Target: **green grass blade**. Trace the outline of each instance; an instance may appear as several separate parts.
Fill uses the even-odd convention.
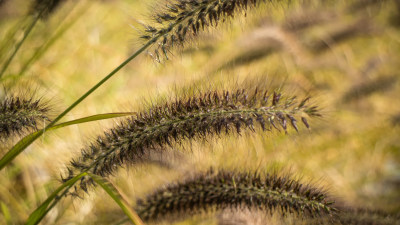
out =
[[[56,129],[72,125],[83,123],[95,121],[107,119],[120,117],[127,116],[131,116],[136,114],[137,113],[129,112],[124,112],[120,113],[114,113],[100,114],[82,118],[62,123],[58,124],[42,130],[37,131],[28,135],[23,138],[15,145],[14,145],[12,149],[6,153],[0,161],[0,170],[2,169],[10,162],[28,146],[36,139],[34,138],[41,135],[45,132]]]
[[[84,172],[80,174],[71,179],[64,183],[59,187],[35,210],[29,217],[27,221],[26,225],[35,225],[39,223],[44,217],[56,204],[60,199],[69,189],[71,187],[81,178],[87,175],[87,174],[88,173]],[[63,191],[64,191],[60,196],[59,193]]]
[[[2,40],[0,40],[0,60],[4,60],[4,59],[6,56],[6,52],[9,47],[14,45],[17,40],[13,39],[15,38],[17,33],[22,29],[27,26],[32,22],[32,17],[29,15],[27,15],[23,17],[12,26],[5,34]]]
[[[11,215],[9,210],[7,206],[2,202],[0,202],[1,210],[2,213],[4,217],[5,222],[8,224],[12,224]]]
[[[139,217],[128,204],[122,197],[114,186],[104,178],[94,174],[89,173],[88,175],[100,186],[104,189],[107,193],[119,206],[128,217],[134,225],[143,225],[143,223]]]
[[[134,112],[121,112],[119,113],[113,113],[99,114],[86,117],[70,121],[58,124],[51,127],[47,129],[47,131],[56,129],[61,128],[67,126],[83,123],[96,121],[101,120],[109,119],[114,118],[122,117],[127,116],[132,116],[137,114]]]

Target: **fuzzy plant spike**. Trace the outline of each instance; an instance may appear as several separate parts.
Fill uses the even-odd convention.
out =
[[[400,225],[400,214],[398,213],[394,214],[390,214],[385,212],[374,210],[358,208],[344,207],[338,206],[338,212],[333,224],[348,225]],[[332,221],[327,218],[310,218],[300,222],[296,221],[285,221],[285,224],[292,225],[290,224],[311,225],[332,225]]]
[[[36,99],[32,97],[21,97],[11,95],[3,97],[0,101],[0,140],[5,140],[10,138],[16,135],[20,135],[25,133],[25,132],[38,129],[38,125],[46,122],[50,121],[49,116],[50,109],[47,103],[42,99]]]
[[[180,218],[204,212],[212,212],[216,210],[233,209],[260,209],[268,214],[278,210],[284,215],[293,213],[308,218],[327,216],[331,218],[335,215],[337,210],[332,206],[333,202],[328,200],[327,194],[323,191],[308,184],[303,184],[297,180],[287,175],[250,173],[231,171],[224,171],[214,172],[212,169],[205,173],[199,174],[185,181],[170,184],[137,201],[136,211],[142,220],[149,222],[172,218],[173,219]]]
[[[168,58],[171,48],[178,46],[183,46],[185,42],[190,40],[201,32],[211,27],[216,27],[225,20],[247,10],[247,9],[267,0],[170,0],[158,12],[152,15],[154,22],[153,24],[145,24],[141,39],[154,42],[153,47],[148,52],[156,61],[160,62]]]
[[[82,172],[88,172],[105,177],[111,174],[126,163],[131,164],[139,162],[151,151],[163,151],[168,147],[181,143],[186,140],[204,140],[215,136],[219,137],[223,134],[235,133],[239,134],[244,130],[255,131],[257,124],[264,131],[280,130],[285,132],[290,126],[298,131],[298,121],[309,128],[308,118],[320,116],[317,107],[310,105],[307,98],[299,102],[293,97],[286,97],[277,92],[271,92],[259,88],[251,90],[239,89],[222,91],[218,90],[199,93],[193,96],[187,96],[155,105],[131,118],[123,121],[117,126],[107,131],[88,146],[82,149],[80,156],[72,160],[68,169],[68,176],[63,180],[67,180]],[[86,190],[87,184],[91,183],[90,178],[84,177],[81,181],[81,189]]]

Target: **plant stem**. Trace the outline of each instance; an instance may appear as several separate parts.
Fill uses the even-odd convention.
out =
[[[41,14],[38,14],[29,26],[24,34],[24,35],[21,41],[18,43],[17,44],[13,52],[9,58],[6,61],[3,66],[1,71],[0,72],[0,79],[12,61],[16,54],[19,50],[24,42],[31,32],[38,21],[39,21],[40,17]]]
[[[74,15],[70,21],[69,21],[56,31],[56,33],[45,43],[37,49],[30,59],[25,62],[20,71],[18,74],[20,77],[24,75],[34,62],[39,60],[48,50],[56,41],[60,39],[60,37],[72,27],[78,20],[88,8],[89,7],[86,3],[86,5],[80,9],[78,13],[74,13],[78,15]],[[64,17],[66,18],[70,16],[71,12],[73,9],[70,10]],[[64,21],[59,21],[61,23]],[[66,19],[63,20],[65,21]]]

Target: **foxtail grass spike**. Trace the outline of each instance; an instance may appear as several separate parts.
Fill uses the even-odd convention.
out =
[[[211,27],[215,27],[224,21],[228,18],[233,17],[240,12],[244,12],[249,8],[255,6],[261,2],[265,2],[265,0],[172,0],[167,3],[159,12],[152,15],[155,21],[154,24],[150,24],[144,25],[144,31],[140,38],[146,41],[154,40],[154,48],[149,53],[156,61],[160,62],[167,58],[172,47],[185,45],[183,44],[201,32]]]
[[[228,209],[260,209],[268,213],[278,210],[284,215],[293,213],[306,217],[316,217],[323,216],[333,217],[337,210],[332,206],[333,202],[329,201],[326,193],[308,184],[303,184],[297,180],[287,176],[281,176],[277,174],[265,174],[224,171],[214,172],[212,169],[205,173],[197,175],[187,180],[176,183],[170,184],[149,195],[145,198],[137,201],[136,211],[141,218],[145,221],[152,221],[173,218],[180,218],[197,213]]]
[[[237,89],[228,91],[207,91],[191,97],[182,97],[175,100],[151,107],[146,111],[141,112],[136,116],[124,121],[118,126],[107,131],[95,141],[83,149],[80,156],[73,160],[68,168],[68,177],[63,180],[68,180],[76,174],[86,171],[102,176],[108,176],[125,164],[140,162],[151,151],[162,151],[174,144],[180,144],[185,140],[192,140],[205,139],[223,134],[235,133],[239,134],[244,130],[255,131],[257,124],[264,131],[270,131],[274,129],[286,131],[290,126],[297,130],[298,126],[297,121],[301,121],[308,127],[307,117],[320,116],[317,107],[308,105],[308,98],[296,103],[295,98],[284,96],[280,93],[259,89],[251,91],[243,89]],[[86,176],[82,179],[81,186],[83,190],[87,190],[87,183],[91,183]]]
[[[46,122],[50,121],[49,116],[50,109],[46,102],[41,99],[28,98],[13,96],[7,96],[0,100],[0,140],[4,140],[12,137],[16,135],[20,135],[28,131],[38,129],[38,125]]]

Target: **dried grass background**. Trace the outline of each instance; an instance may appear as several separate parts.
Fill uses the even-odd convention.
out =
[[[181,51],[174,52],[170,60],[159,64],[144,54],[130,64],[70,113],[67,119],[71,120],[94,114],[123,111],[140,111],[144,104],[171,96],[171,92],[184,92],[181,87],[194,86],[201,88],[227,86],[249,79],[266,79],[289,94],[296,93],[313,96],[313,101],[324,109],[323,118],[310,121],[311,131],[303,128],[297,134],[293,129],[287,134],[277,132],[252,135],[246,132],[205,142],[187,142],[185,150],[178,146],[170,152],[154,156],[153,162],[121,170],[112,181],[133,206],[137,197],[142,197],[165,184],[208,167],[265,171],[269,169],[289,171],[303,178],[324,187],[342,204],[393,213],[400,211],[400,119],[400,74],[400,2],[395,0],[378,1],[368,0],[334,1],[303,0],[289,2],[273,1],[236,18],[217,28],[213,28]],[[45,91],[46,99],[52,99],[61,110],[69,105],[98,80],[123,60],[139,46],[137,31],[141,22],[146,22],[147,11],[161,4],[156,1],[113,0],[107,1],[71,1],[62,5],[45,21],[39,22],[0,82],[5,85],[27,81]],[[0,224],[22,224],[32,211],[59,183],[59,177],[69,160],[78,155],[81,147],[119,121],[115,120],[73,126],[47,133],[30,147],[0,174],[0,204],[4,209],[0,215]],[[114,224],[125,217],[122,212],[99,188],[83,199],[67,200],[51,211],[41,224]],[[8,33],[20,20],[28,10],[27,1],[4,0],[0,5],[0,43],[5,42]],[[231,224],[232,217],[224,213],[208,214],[177,222],[175,224]],[[15,82],[26,62],[43,43],[47,43],[59,29],[66,29],[62,36]],[[257,223],[258,214],[245,211],[234,215],[250,224]],[[287,223],[274,214],[267,219],[273,224]],[[21,38],[21,32],[11,38],[15,41]],[[1,155],[9,146],[0,146]],[[5,60],[1,53],[0,60]]]

